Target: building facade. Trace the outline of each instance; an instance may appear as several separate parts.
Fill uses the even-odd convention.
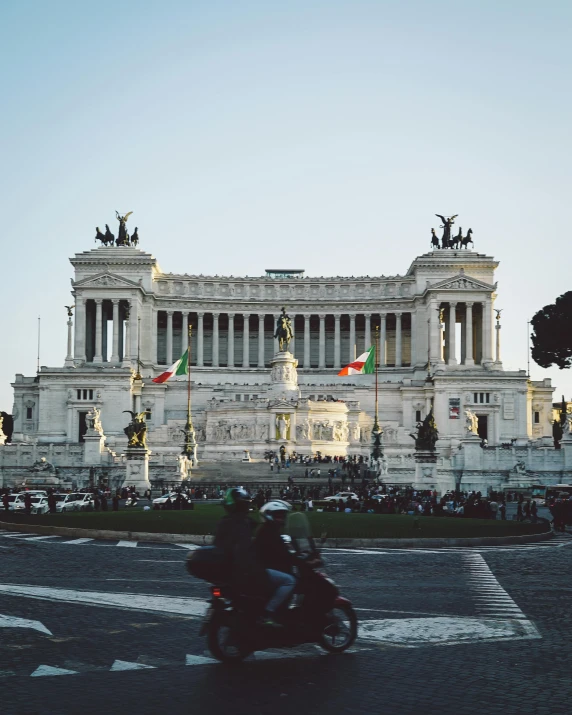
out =
[[[103,247],[79,253],[72,258],[74,314],[68,321],[67,352],[62,367],[42,367],[36,378],[17,375],[14,384],[14,444],[79,445],[85,431],[85,414],[95,405],[100,411],[108,448],[118,455],[125,449],[125,410],[148,409],[149,445],[156,458],[180,452],[181,430],[186,418],[186,384],[183,378],[158,385],[150,381],[181,356],[187,345],[188,327],[192,327],[191,363],[193,415],[200,450],[211,438],[207,431],[209,409],[230,402],[239,422],[240,404],[264,399],[270,384],[270,362],[278,348],[273,336],[277,317],[284,305],[295,328],[290,349],[298,361],[298,381],[301,398],[315,402],[337,400],[347,402],[355,418],[349,429],[347,453],[368,455],[374,407],[374,375],[336,376],[339,370],[379,339],[379,406],[386,452],[402,465],[413,453],[411,433],[433,404],[440,435],[439,452],[451,469],[466,431],[464,413],[467,408],[478,415],[480,436],[493,448],[508,443],[520,448],[551,448],[552,388],[549,380],[531,382],[524,371],[504,371],[501,356],[500,325],[494,318],[496,261],[492,257],[469,250],[434,250],[415,259],[404,275],[369,277],[306,277],[302,271],[275,270],[262,277],[230,277],[164,273],[152,255],[134,247]],[[254,447],[248,430],[236,429],[236,450]],[[140,396],[133,396],[133,376],[138,366],[144,381]],[[296,434],[291,435],[292,448],[296,448]],[[262,448],[259,439],[253,455]]]

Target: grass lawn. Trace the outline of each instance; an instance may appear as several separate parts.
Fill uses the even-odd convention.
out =
[[[507,536],[539,533],[548,530],[545,523],[534,524],[511,521],[469,519],[445,517],[416,517],[405,515],[351,514],[310,512],[308,516],[315,536],[326,535],[335,538],[447,538]],[[200,504],[191,511],[144,511],[140,509],[103,512],[81,512],[50,515],[0,514],[0,521],[34,525],[48,525],[103,530],[201,535],[214,533],[218,521],[225,513],[220,505]]]

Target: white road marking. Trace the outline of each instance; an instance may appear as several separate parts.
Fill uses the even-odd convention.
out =
[[[51,535],[47,536],[41,536],[27,537],[23,540],[30,541],[37,541],[51,539],[55,539],[55,538],[59,539],[60,537],[56,535]]]
[[[118,547],[128,547],[132,548],[137,547],[138,542],[134,541],[125,541],[121,540],[115,545]]]
[[[360,625],[360,640],[372,641],[391,644],[403,647],[418,647],[429,644],[440,645],[449,645],[487,640],[506,640],[540,638],[535,626],[528,621],[510,619],[461,617],[436,617],[430,618],[393,619],[362,621]]]
[[[182,559],[172,560],[149,559],[136,559],[136,561],[142,562],[163,563],[171,563],[184,564],[186,560]]]
[[[533,624],[527,620],[525,615],[514,601],[502,587],[492,572],[481,554],[477,553],[471,553],[464,556],[464,564],[472,575],[467,580],[469,585],[473,590],[473,596],[476,602],[477,613],[489,616],[506,616],[510,614],[513,618],[518,619],[523,623],[527,622],[537,635],[529,637],[541,637]],[[486,586],[482,585],[482,581],[486,581]],[[475,571],[479,574],[475,578]]]
[[[69,670],[50,666],[44,665],[40,665],[32,674],[31,672],[31,677],[50,676],[56,676],[73,674],[77,674],[77,671]]]
[[[115,660],[113,664],[110,669],[110,673],[111,672],[133,670],[152,669],[156,666],[152,666],[134,662],[130,662],[119,660]]]
[[[174,543],[173,545],[179,547],[189,550],[196,550],[202,547],[199,546],[194,544],[177,543]]]
[[[67,545],[81,545],[94,541],[94,539],[92,538],[80,538],[73,540],[60,542]]]
[[[185,665],[191,665],[214,664],[219,662],[213,658],[197,655],[192,655],[186,654],[186,660]]]
[[[82,591],[67,589],[30,586],[19,584],[0,584],[0,593],[45,600],[81,604],[88,604],[101,607],[124,608],[137,611],[155,612],[192,617],[199,617],[204,615],[207,609],[207,604],[204,599],[129,593],[121,593],[86,591]]]
[[[32,629],[48,635],[52,635],[51,631],[46,628],[40,621],[25,619],[17,617],[4,615],[0,614],[0,628],[23,628]]]
[[[3,534],[2,537],[5,538],[19,538],[27,536],[33,536],[36,534],[32,533],[26,533],[16,532],[18,533],[13,533]]]

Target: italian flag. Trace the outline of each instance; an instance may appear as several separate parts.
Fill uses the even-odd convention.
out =
[[[353,362],[343,368],[338,374],[338,376],[343,376],[359,374],[371,374],[375,373],[375,346],[372,346],[368,351],[362,354]]]
[[[163,383],[175,376],[186,375],[188,374],[188,349],[180,359],[175,362],[169,369],[152,380],[155,383]]]

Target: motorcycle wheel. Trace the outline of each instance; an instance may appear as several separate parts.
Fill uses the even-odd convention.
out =
[[[319,645],[325,650],[332,653],[340,653],[348,649],[353,643],[357,636],[357,617],[352,607],[348,605],[344,604],[335,607],[326,614],[327,621],[321,634],[318,641]]]
[[[237,634],[231,619],[234,614],[222,613],[214,617],[209,625],[207,633],[207,640],[209,649],[213,656],[218,660],[225,663],[235,663],[240,662],[252,652],[240,643],[240,638]]]

